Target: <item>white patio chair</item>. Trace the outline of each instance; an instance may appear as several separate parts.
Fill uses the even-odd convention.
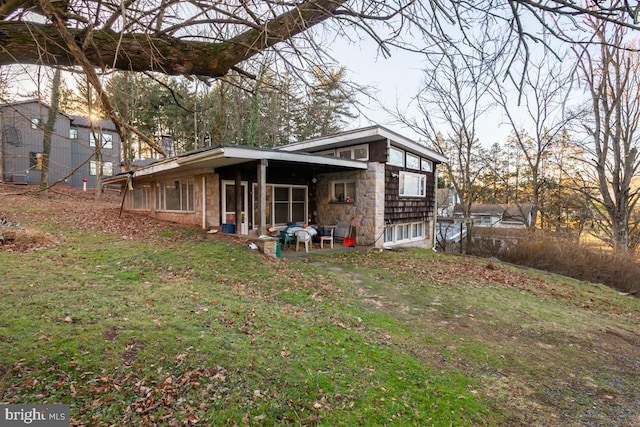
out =
[[[324,242],[330,242],[330,246],[333,250],[334,237],[333,239],[334,233],[335,228],[331,228],[330,231],[330,235],[327,236],[327,235],[320,236],[320,244],[322,249],[324,246]]]
[[[308,254],[311,243],[312,240],[311,235],[307,230],[301,229],[295,231],[296,241],[296,251],[297,251],[300,243],[303,243],[305,247],[305,250]]]

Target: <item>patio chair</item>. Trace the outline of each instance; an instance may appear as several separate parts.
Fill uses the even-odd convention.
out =
[[[296,240],[295,236],[291,234],[284,230],[280,231],[280,242],[282,245],[282,250],[286,249],[289,245],[293,244]]]
[[[303,243],[305,247],[305,252],[309,253],[309,249],[311,244],[311,239],[312,241],[311,235],[307,230],[301,229],[295,231],[296,249],[297,252],[300,243]]]
[[[322,249],[324,246],[324,242],[330,242],[330,246],[333,250],[334,237],[334,233],[335,229],[331,227],[329,235],[324,235],[320,236],[320,245]]]

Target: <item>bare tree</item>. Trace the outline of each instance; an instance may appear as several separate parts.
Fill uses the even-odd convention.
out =
[[[304,0],[293,2],[270,0],[255,2],[239,0],[187,2],[176,0],[0,0],[0,65],[13,63],[79,67],[87,76],[106,112],[119,130],[128,130],[159,152],[164,152],[155,142],[123,120],[111,104],[103,89],[98,70],[118,69],[130,71],[151,71],[173,75],[220,77],[235,69],[248,76],[254,76],[252,72],[240,68],[244,61],[272,49],[281,61],[298,70],[310,69],[313,64],[332,63],[322,44],[322,33],[314,30],[319,23],[327,23],[328,35],[340,34],[349,37],[357,31],[376,40],[385,55],[393,45],[421,52],[431,49],[434,44],[451,45],[453,41],[449,34],[463,34],[468,43],[473,44],[473,33],[479,21],[504,27],[504,33],[517,43],[517,49],[526,49],[531,40],[540,41],[536,33],[522,24],[526,18],[562,38],[557,29],[559,17],[566,17],[571,24],[577,15],[597,16],[620,25],[636,28],[637,8],[595,1],[588,4],[559,0],[553,1],[512,0],[471,2],[454,0],[448,2],[411,0]]]
[[[511,87],[506,87],[499,75],[494,75],[494,83],[490,91],[497,105],[502,111],[512,131],[510,140],[523,160],[525,171],[522,171],[527,178],[529,191],[517,198],[518,188],[510,191],[511,201],[518,204],[532,202],[532,227],[536,226],[538,213],[543,203],[543,192],[546,179],[545,172],[550,171],[548,161],[553,147],[557,144],[568,124],[580,114],[580,109],[568,109],[567,102],[572,85],[573,69],[568,70],[563,68],[563,62],[551,57],[549,51],[544,51],[539,59],[529,59],[521,81],[522,85],[518,94],[520,106],[514,107],[514,103],[509,94],[515,95]],[[526,127],[527,131],[522,131]]]
[[[55,68],[51,86],[51,100],[48,112],[47,120],[43,128],[43,140],[42,163],[40,181],[40,190],[47,196],[50,159],[51,152],[52,138],[59,112],[61,89],[61,72],[59,68]]]
[[[469,216],[471,205],[475,198],[475,182],[480,172],[479,152],[480,146],[476,130],[480,119],[490,106],[488,92],[491,75],[488,71],[491,62],[485,60],[483,55],[462,54],[457,49],[444,49],[440,52],[426,55],[425,79],[423,87],[412,101],[419,113],[419,117],[408,117],[401,111],[395,112],[396,119],[424,137],[431,146],[448,156],[449,161],[446,165],[449,182],[455,189],[461,200],[465,217]]]
[[[599,43],[597,48],[588,45],[576,46],[574,50],[577,56],[582,79],[591,99],[590,120],[585,119],[582,124],[588,138],[591,157],[589,163],[594,173],[594,183],[598,190],[597,197],[592,196],[589,187],[584,190],[594,208],[594,217],[600,226],[596,228],[600,237],[618,251],[632,250],[639,244],[638,233],[639,224],[632,216],[640,195],[637,188],[632,187],[632,179],[637,174],[640,163],[638,154],[640,115],[640,57],[626,49],[633,47],[625,42],[626,36],[624,29],[601,19],[593,18],[586,21]]]

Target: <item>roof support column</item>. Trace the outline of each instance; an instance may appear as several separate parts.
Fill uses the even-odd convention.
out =
[[[266,229],[266,173],[268,164],[268,160],[263,159],[258,163],[257,174],[257,178],[258,204],[259,202],[258,211],[258,218],[253,220],[256,221],[257,219],[258,227],[258,235],[265,235],[267,230]]]
[[[242,180],[241,169],[237,167],[235,174],[235,234],[241,234],[243,221],[242,214],[242,206],[243,202],[242,191]]]

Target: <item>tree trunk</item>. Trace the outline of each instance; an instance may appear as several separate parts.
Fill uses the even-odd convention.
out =
[[[296,7],[270,20],[263,26],[250,29],[226,41],[217,43],[197,41],[168,36],[138,33],[121,33],[93,30],[90,35],[90,43],[83,45],[88,35],[86,31],[69,27],[62,29],[50,24],[40,24],[32,22],[0,21],[0,66],[15,63],[66,66],[84,65],[82,61],[68,47],[62,33],[68,31],[94,67],[136,71],[153,71],[171,75],[198,75],[212,77],[225,76],[232,67],[278,43],[284,41],[333,16],[335,12],[346,0],[309,0],[301,3]],[[53,9],[44,11],[48,14],[57,12]],[[41,51],[46,46],[46,53]]]
[[[42,163],[40,183],[40,188],[47,197],[48,193],[48,182],[50,159],[51,153],[52,137],[59,111],[61,80],[61,73],[60,68],[55,68],[54,76],[52,82],[51,102],[50,103],[47,121],[44,127],[43,145],[42,152]]]

